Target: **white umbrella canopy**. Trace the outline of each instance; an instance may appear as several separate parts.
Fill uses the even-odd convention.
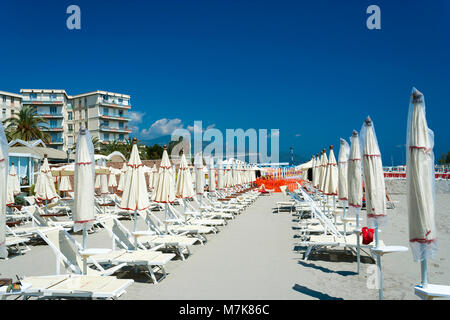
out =
[[[387,219],[386,204],[386,193],[384,177],[384,173],[382,165],[381,155],[377,141],[373,123],[369,116],[367,117],[362,127],[361,134],[363,150],[363,173],[365,189],[366,208],[368,223],[371,226],[375,226],[386,223]]]
[[[237,169],[238,170],[236,162],[234,162],[232,166],[232,172],[231,170],[232,176],[231,174],[232,180],[232,184],[233,186],[237,186],[238,184],[238,173]]]
[[[124,162],[121,171],[119,178],[119,182],[117,188],[118,191],[123,191],[124,189],[125,174],[126,174],[128,167],[126,162]]]
[[[82,229],[87,229],[91,227],[95,219],[94,212],[94,177],[95,173],[94,150],[90,134],[86,129],[81,129],[77,140],[75,160],[74,193],[74,212],[72,217],[74,222],[73,230],[76,232]]]
[[[154,163],[152,170],[152,189],[154,189],[155,188],[158,181],[158,169],[156,165],[156,163]]]
[[[327,168],[324,187],[324,194],[330,196],[336,196],[338,191],[338,170],[336,161],[333,149],[333,146],[330,146],[329,158]]]
[[[216,174],[214,166],[214,161],[213,157],[210,157],[209,168],[209,173],[208,177],[209,179],[209,191],[212,192],[216,191],[216,178],[215,176]]]
[[[101,174],[100,177],[100,192],[102,195],[105,194],[109,194],[108,183],[108,175],[106,174]]]
[[[142,164],[137,146],[137,140],[135,137],[134,139],[129,161],[127,165],[128,167],[125,177],[124,188],[120,207],[122,210],[137,211],[146,210],[150,205],[149,199],[147,191],[146,182]]]
[[[13,162],[11,165],[11,166],[8,179],[8,188],[12,188],[12,191],[14,195],[16,195],[20,194],[21,190],[20,189],[19,177],[18,176]]]
[[[222,159],[219,159],[217,163],[217,169],[218,173],[217,180],[217,189],[220,190],[224,189],[225,185],[224,180],[223,163]]]
[[[158,174],[158,178],[152,198],[153,201],[160,203],[173,203],[175,200],[175,183],[173,179],[173,175],[170,172],[172,165],[171,165],[167,151],[167,147],[168,146],[164,145],[164,149],[160,166],[160,169]]]
[[[434,143],[434,134],[428,127],[426,117],[424,95],[413,87],[408,116],[407,139],[406,143],[407,157],[406,167],[407,191],[407,204],[409,220],[409,240],[413,255],[414,261],[423,261],[427,259],[433,259],[437,250],[435,215],[435,197],[434,182],[435,178],[434,169],[434,155],[433,151]]]
[[[319,191],[321,191],[323,194],[325,187],[325,181],[327,170],[328,162],[328,158],[326,153],[326,149],[323,149],[323,153],[320,172]]]
[[[204,181],[203,162],[203,158],[201,153],[200,153],[196,155],[194,163],[195,165],[195,172],[196,176],[195,180],[195,191],[197,195],[203,195],[204,191]]]
[[[347,178],[348,184],[348,206],[356,208],[362,208],[362,180],[361,159],[360,144],[358,135],[357,131],[353,131],[351,142],[348,164]]]
[[[0,258],[7,258],[8,254],[6,244],[6,216],[7,194],[7,187],[9,158],[8,151],[8,143],[4,131],[3,126],[0,120]]]
[[[183,151],[182,152],[178,174],[176,184],[176,192],[175,196],[182,199],[191,198],[196,194],[194,192],[190,170],[187,164],[186,158]]]
[[[67,192],[73,189],[71,185],[69,176],[62,176],[61,179],[59,189],[60,191]]]
[[[144,166],[144,172],[148,177],[148,181],[147,186],[148,184],[148,189],[152,189],[153,185],[153,169],[150,167]]]
[[[344,201],[348,200],[348,161],[350,150],[349,145],[346,140],[341,138],[340,141],[340,147],[338,159],[338,199]]]
[[[50,168],[48,162],[47,156],[44,154],[44,160],[37,178],[35,189],[36,198],[42,201],[50,201],[57,197],[54,183]]]

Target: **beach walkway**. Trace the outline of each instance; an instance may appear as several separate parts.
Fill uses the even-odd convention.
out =
[[[297,262],[299,254],[293,252],[292,240],[294,232],[291,227],[292,221],[292,215],[287,212],[272,215],[272,210],[275,206],[277,200],[282,201],[284,197],[281,193],[265,197],[260,197],[254,204],[226,226],[216,235],[210,235],[205,246],[195,246],[194,254],[171,272],[170,268],[168,277],[156,286],[142,283],[135,283],[122,298],[127,299],[240,299],[299,299],[308,297],[294,290],[296,273],[299,277],[301,267]]]

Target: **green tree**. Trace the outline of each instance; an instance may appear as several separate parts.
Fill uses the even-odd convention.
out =
[[[5,133],[9,141],[16,139],[20,139],[25,141],[29,141],[41,139],[45,143],[51,142],[51,136],[47,133],[42,131],[43,125],[48,123],[48,121],[42,117],[38,115],[36,107],[32,106],[25,106],[20,109],[19,113],[5,120],[4,121],[5,129]]]
[[[149,160],[157,160],[162,158],[163,150],[164,150],[163,147],[157,144],[152,145],[154,146],[147,146],[146,149],[147,156]]]
[[[450,164],[450,152],[446,152],[448,153],[443,153],[438,161],[440,165],[449,164]]]

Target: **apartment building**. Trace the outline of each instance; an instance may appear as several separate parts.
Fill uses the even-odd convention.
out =
[[[7,118],[11,117],[13,114],[18,112],[21,107],[22,103],[22,96],[17,94],[7,92],[3,91],[0,91],[0,121],[2,121]]]
[[[21,89],[21,102],[23,106],[36,106],[38,114],[47,120],[48,124],[43,125],[43,131],[47,132],[52,138],[49,146],[61,150],[66,150],[73,147],[76,143],[76,137],[77,133],[81,127],[87,128],[93,137],[98,137],[101,143],[108,143],[115,140],[122,142],[129,138],[129,134],[131,131],[128,127],[128,122],[131,120],[128,113],[131,108],[130,101],[130,96],[121,94],[104,91],[97,91],[71,96],[67,94],[65,90],[33,89]]]

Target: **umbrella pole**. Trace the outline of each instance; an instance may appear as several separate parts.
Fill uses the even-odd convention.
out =
[[[85,250],[87,246],[87,229],[86,224],[85,222],[83,229],[83,250]]]
[[[360,274],[360,232],[359,227],[360,229],[359,218],[360,208],[357,208],[356,211],[356,221],[357,239],[357,274]]]
[[[422,288],[426,288],[428,284],[427,266],[427,259],[423,259],[421,262],[421,282]]]
[[[135,210],[134,213],[134,232],[138,231],[137,230],[137,210]]]
[[[344,230],[344,235],[347,235],[346,228],[346,220],[345,222],[346,216],[346,201],[344,200],[342,201],[343,205],[343,214]]]
[[[381,259],[381,255],[377,254],[376,260],[377,260],[379,284],[379,299],[382,300],[383,300],[383,291],[382,272]],[[380,247],[379,246],[379,237],[378,222],[376,219],[375,224],[375,232],[376,244],[376,248]]]

